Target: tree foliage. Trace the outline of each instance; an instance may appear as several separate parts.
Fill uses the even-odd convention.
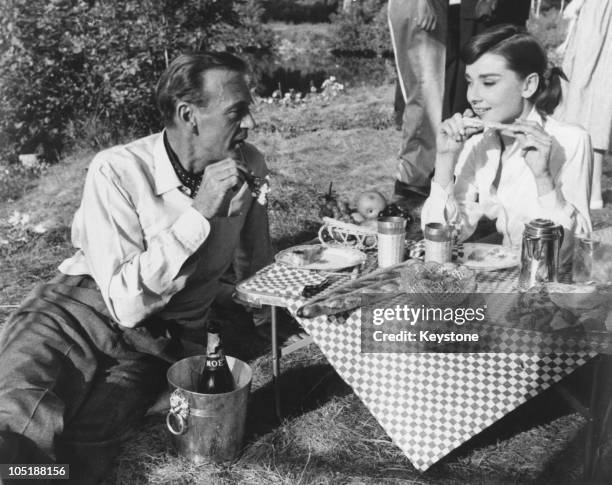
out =
[[[14,158],[20,153],[36,152],[48,159],[54,159],[75,140],[84,140],[97,146],[104,145],[128,136],[144,134],[159,128],[159,119],[152,98],[155,81],[171,59],[181,52],[197,50],[229,50],[242,53],[271,49],[272,35],[262,28],[259,20],[263,12],[257,0],[4,0],[0,5],[0,156]]]
[[[383,0],[364,0],[354,3],[348,11],[343,11],[330,17],[335,27],[335,33],[332,43],[332,47],[335,52],[352,55],[367,55],[385,56],[392,55],[391,46],[387,17],[387,2]]]

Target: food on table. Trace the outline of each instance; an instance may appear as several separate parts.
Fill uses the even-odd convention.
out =
[[[480,262],[489,261],[501,261],[506,259],[510,259],[515,256],[503,246],[496,246],[492,248],[477,248],[471,252],[467,256],[467,260],[470,261]]]
[[[419,262],[402,272],[402,285],[404,289],[417,293],[460,293],[471,292],[475,290],[475,274],[469,269],[464,266],[453,263],[447,263],[441,264],[433,262]]]
[[[476,274],[467,267],[450,262],[444,263],[417,261],[414,265],[403,270],[400,281],[402,290],[415,294],[416,299],[425,304],[437,307],[450,307],[455,306],[463,302],[469,294],[475,292],[477,287]]]
[[[385,197],[379,191],[366,191],[359,195],[356,201],[357,212],[363,216],[366,220],[371,219],[376,219],[381,211],[383,211],[387,205]]]
[[[355,223],[360,224],[367,220],[365,218],[365,217],[358,212],[352,212],[350,215],[350,216]]]
[[[359,249],[372,249],[377,247],[377,238],[376,229],[371,229],[367,227],[345,222],[340,220],[324,217],[323,219],[324,223],[319,230],[318,236],[320,241],[324,244],[333,246],[336,245],[352,247]]]
[[[319,216],[322,218],[326,217],[344,221],[345,222],[351,222],[351,211],[348,202],[340,200],[337,195],[333,190],[333,182],[330,182],[328,190],[322,197],[320,197],[318,202],[319,208]]]
[[[375,219],[368,219],[366,220],[365,220],[360,224],[362,228],[363,227],[374,230],[377,230],[377,220]]]
[[[377,270],[367,275],[326,291],[310,300],[298,310],[298,315],[307,318],[312,318],[320,315],[341,313],[360,307],[365,299],[368,304],[388,299],[402,292],[400,280],[401,276],[401,269],[414,264],[414,261],[406,261],[395,266]]]
[[[511,324],[527,330],[535,330],[549,332],[563,330],[572,331],[580,335],[585,331],[602,332],[606,330],[607,322],[612,319],[612,285],[578,284],[546,283],[534,287],[525,292],[519,294],[504,316],[505,320]]]
[[[283,263],[294,266],[305,266],[320,261],[325,246],[316,245],[296,248],[285,252],[280,260]]]
[[[409,211],[401,208],[395,203],[390,203],[379,213],[379,217],[395,217],[397,216],[402,217],[407,220],[407,224],[413,223],[413,218]]]

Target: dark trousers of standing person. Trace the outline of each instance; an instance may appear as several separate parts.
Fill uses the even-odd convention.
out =
[[[167,322],[151,319],[135,329],[122,328],[111,319],[100,292],[90,276],[68,276],[60,274],[49,283],[38,286],[11,317],[4,327],[0,339],[0,463],[66,463],[70,465],[71,480],[75,483],[97,483],[102,480],[118,451],[118,446],[131,432],[166,385],[165,373],[170,363],[190,354],[203,353],[202,347],[188,351],[177,337],[180,330]]]
[[[450,5],[448,11],[448,32],[446,40],[446,62],[442,119],[446,119],[455,113],[463,113],[469,106],[467,98],[467,82],[465,78],[465,65],[460,57],[462,47],[474,36],[493,26],[506,23],[524,27],[529,14],[530,0],[498,0],[494,2],[495,8],[487,15],[481,17],[476,6],[480,3],[476,0],[462,0],[461,5]]]

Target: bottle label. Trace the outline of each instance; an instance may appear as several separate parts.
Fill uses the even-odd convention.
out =
[[[210,369],[215,369],[223,367],[226,365],[226,360],[223,358],[208,358],[206,361],[206,367]]]

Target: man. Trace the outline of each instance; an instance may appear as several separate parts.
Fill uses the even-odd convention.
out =
[[[441,121],[444,86],[446,23],[448,0],[389,0],[388,17],[398,75],[399,84],[405,104],[402,120],[402,143],[399,155],[398,171],[396,175],[395,193],[399,203],[403,201],[422,203],[429,194],[430,176],[434,166],[435,156],[435,140],[438,127]]]
[[[0,337],[0,463],[68,463],[79,484],[102,477],[120,442],[165,387],[165,371],[169,364],[186,356],[204,353],[204,328],[210,306],[220,290],[222,278],[232,266],[237,279],[248,276],[271,260],[266,203],[256,202],[245,180],[246,174],[265,176],[268,170],[261,154],[244,140],[255,123],[249,110],[251,99],[245,76],[245,62],[227,53],[181,55],[163,72],[155,94],[165,127],[165,131],[99,153],[90,165],[80,207],[75,216],[71,235],[78,252],[60,265],[60,273],[49,283],[36,288],[7,323]],[[199,336],[200,345],[188,341]]]

